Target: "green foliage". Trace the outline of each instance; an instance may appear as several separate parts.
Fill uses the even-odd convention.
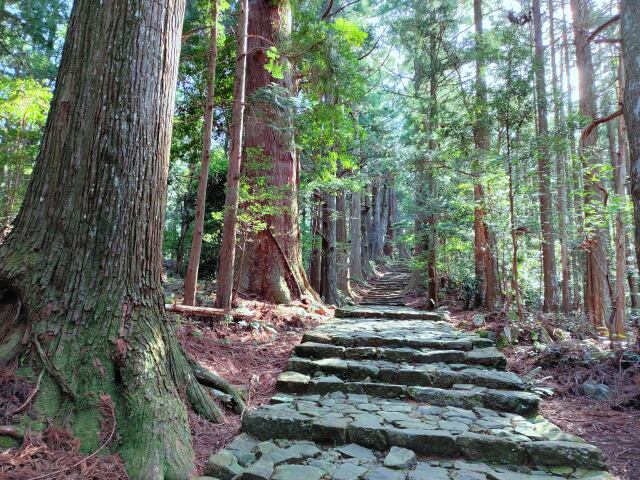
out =
[[[3,76],[0,80],[0,169],[3,173],[0,183],[2,187],[0,195],[0,226],[11,220],[19,208],[24,192],[38,152],[40,140],[51,98],[51,94],[48,88],[38,81],[33,79],[19,79]]]

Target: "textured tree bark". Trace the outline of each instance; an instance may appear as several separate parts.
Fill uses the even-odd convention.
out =
[[[321,290],[322,276],[321,270],[322,256],[322,204],[320,201],[320,196],[316,191],[313,196],[314,201],[311,208],[312,216],[312,248],[310,260],[310,282],[311,286],[315,291],[320,292]]]
[[[397,221],[397,195],[396,190],[393,186],[389,192],[389,203],[388,218],[387,229],[385,239],[384,253],[386,256],[393,257],[394,253],[395,225]]]
[[[382,252],[384,235],[383,228],[383,220],[384,198],[385,186],[382,180],[378,179],[372,182],[371,213],[372,223],[370,244],[371,246],[370,257],[372,260],[376,260],[381,256]]]
[[[362,284],[364,280],[362,265],[362,233],[361,229],[362,219],[362,211],[361,196],[360,192],[352,192],[351,195],[350,221],[349,225],[351,241],[350,246],[349,271],[350,279]]]
[[[636,258],[640,269],[640,31],[638,27],[640,20],[640,4],[632,0],[621,0],[621,25],[623,58],[625,67],[624,77],[625,81],[624,100],[624,115],[629,141],[631,188],[631,197],[634,208],[634,238]]]
[[[201,165],[198,183],[194,225],[189,260],[184,283],[184,297],[183,304],[191,306],[195,305],[198,274],[204,230],[204,223],[206,196],[209,167],[214,104],[215,86],[215,75],[217,60],[217,37],[218,9],[217,0],[212,0],[210,8],[210,15],[212,24],[209,34],[209,44],[208,63],[206,77],[206,96],[204,116],[203,141],[201,156]]]
[[[548,143],[547,99],[545,71],[542,18],[540,0],[533,0],[532,6],[534,30],[535,56],[534,64],[537,108],[537,122],[539,143],[537,152],[540,219],[542,239],[542,263],[544,292],[543,299],[543,312],[553,312],[557,310],[557,281],[555,269],[555,242],[552,227],[550,178],[551,174]]]
[[[336,193],[336,238],[337,288],[345,294],[351,296],[351,291],[349,279],[349,266],[348,257],[349,252],[347,219],[348,215],[346,197],[346,191],[342,190]]]
[[[154,0],[108,1],[76,0],[72,12],[50,112],[36,166],[14,230],[0,249],[0,332],[8,324],[25,331],[26,344],[21,344],[22,362],[44,372],[33,415],[60,423],[69,421],[85,452],[98,448],[101,426],[100,403],[109,396],[114,405],[120,442],[117,447],[132,479],[189,479],[194,475],[194,458],[184,398],[209,419],[220,418],[220,411],[192,375],[192,369],[165,317],[161,282],[163,221],[165,209],[169,153],[184,1]]]
[[[431,213],[426,220],[426,242],[427,264],[427,284],[428,306],[431,309],[436,309],[439,305],[439,279],[437,267],[437,258],[438,236],[435,213]],[[437,195],[436,188],[436,179],[431,168],[425,178],[429,197],[433,199]],[[435,150],[435,143],[432,147],[432,150]],[[436,101],[434,96],[434,102]]]
[[[380,218],[376,233],[378,237],[376,256],[377,259],[381,258],[384,253],[384,249],[389,219],[390,197],[390,188],[386,180],[383,184],[381,196],[381,201]]]
[[[616,268],[612,304],[613,309],[608,323],[609,335],[612,340],[622,340],[624,336],[626,265],[626,235],[622,211],[618,210],[615,215],[614,226],[614,243]],[[621,117],[618,128],[619,141],[616,141],[613,122],[607,122],[607,132],[611,164],[613,171],[614,194],[618,199],[619,205],[624,205],[626,198],[625,188],[626,172],[626,166],[624,161],[626,146],[624,121]],[[621,82],[619,101],[622,101],[623,87]],[[623,74],[622,67],[619,74]],[[618,76],[622,79],[623,75]]]
[[[372,210],[371,206],[372,196],[372,189],[369,183],[365,188],[362,194],[362,206],[361,235],[362,245],[361,249],[362,257],[362,266],[365,279],[373,275],[373,270],[370,261],[372,259],[371,248],[372,224]]]
[[[323,235],[322,239],[321,286],[321,296],[324,302],[330,305],[339,305],[339,299],[337,287],[337,267],[336,262],[337,258],[336,245],[336,195],[332,192],[325,192],[322,213]]]
[[[243,171],[247,178],[251,193],[257,194],[267,189],[274,194],[263,200],[261,205],[278,213],[268,212],[262,219],[267,225],[261,232],[250,232],[239,280],[240,291],[245,294],[276,303],[285,303],[304,297],[315,297],[308,283],[302,264],[298,210],[299,161],[295,149],[291,111],[272,102],[258,97],[271,84],[275,84],[285,92],[292,92],[292,78],[287,57],[282,57],[278,60],[285,67],[284,79],[275,79],[265,67],[269,60],[266,51],[272,46],[287,40],[290,35],[292,18],[289,0],[249,0],[249,40],[247,64],[247,94],[249,101],[246,125]]]
[[[570,277],[567,225],[568,220],[566,166],[569,159],[565,148],[561,154],[556,154],[557,195],[558,203],[558,223],[561,263],[562,286],[561,312],[567,317],[570,313],[571,306]],[[556,57],[555,24],[553,0],[548,0],[548,7],[549,25],[551,41],[550,46],[554,115],[554,126],[557,131],[564,123],[565,118],[564,109],[564,100],[561,95],[561,82],[559,82]]]
[[[583,227],[583,213],[581,197],[576,193],[580,188],[580,170],[579,161],[570,162],[571,168],[566,180],[568,208],[569,212],[568,218],[573,219],[573,227],[582,233]],[[561,33],[562,55],[564,63],[564,71],[567,87],[567,115],[572,116],[574,112],[573,97],[573,89],[569,46],[568,27],[569,23],[566,16],[565,0],[561,0],[560,4],[563,17]],[[572,292],[572,309],[581,309],[581,296],[583,289],[583,280],[584,274],[582,267],[584,263],[584,252],[578,248],[574,248],[570,255],[571,277],[573,281]],[[570,160],[576,158],[575,132],[573,126],[569,124],[568,133],[568,152]]]
[[[473,162],[473,170],[478,179],[474,187],[474,251],[475,273],[477,288],[475,302],[477,306],[481,305],[490,310],[494,310],[496,297],[496,285],[492,280],[493,272],[487,270],[494,264],[492,252],[489,246],[486,231],[484,189],[480,179],[483,158],[490,149],[490,133],[486,111],[487,97],[487,90],[484,69],[484,64],[479,57],[476,61],[476,85],[477,117],[473,128],[474,142],[476,150],[476,157]],[[480,48],[483,34],[483,25],[482,0],[474,0],[474,21],[476,40]]]
[[[217,278],[216,306],[227,310],[232,308],[233,286],[235,267],[236,238],[237,230],[237,215],[239,200],[239,187],[243,150],[242,146],[244,130],[244,120],[247,62],[248,34],[248,13],[249,4],[248,0],[241,0],[237,32],[237,52],[231,134],[231,145],[229,165],[227,176],[227,190],[225,200],[225,208],[222,240],[221,244]]]
[[[589,213],[585,218],[586,237],[584,245],[586,252],[586,267],[585,308],[587,316],[593,326],[600,329],[604,327],[605,319],[606,278],[607,274],[606,232],[598,221],[597,214]],[[571,0],[574,22],[574,30],[579,87],[580,112],[585,118],[596,119],[596,97],[594,89],[594,72],[590,45],[587,41],[589,29],[590,8],[588,0]],[[579,152],[587,169],[585,177],[586,201],[594,212],[599,212],[604,203],[603,190],[600,184],[599,161],[598,154],[594,151],[597,144],[597,128],[587,137],[581,136]]]

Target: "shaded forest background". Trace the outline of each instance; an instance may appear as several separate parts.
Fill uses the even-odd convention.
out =
[[[425,3],[398,0],[375,4],[363,1],[333,7],[317,1],[294,2],[292,35],[267,48],[267,68],[275,78],[293,74],[293,95],[286,95],[274,85],[259,92],[263,100],[294,115],[292,127],[300,162],[299,213],[304,264],[311,284],[330,303],[346,302],[353,292],[345,279],[353,254],[352,211],[360,205],[362,215],[362,273],[350,271],[348,281],[359,283],[372,273],[374,262],[393,256],[409,259],[420,274],[412,286],[414,293],[426,292],[426,307],[437,308],[450,292],[467,307],[481,306],[521,322],[538,310],[563,318],[560,326],[604,331],[617,322],[614,333],[623,335],[621,322],[634,317],[639,306],[630,177],[631,167],[623,117],[618,116],[623,95],[620,32],[617,1],[483,2],[484,15],[473,2],[442,1]],[[2,44],[0,182],[0,238],[6,235],[20,206],[32,170],[48,108],[70,7],[69,2],[4,1],[1,6]],[[168,275],[178,278],[185,276],[192,240],[203,136],[211,12],[209,1],[188,1],[183,34],[163,251]],[[220,253],[233,98],[237,5],[220,2],[217,11],[217,57],[209,171],[199,275],[204,281],[214,279]],[[245,181],[241,202],[253,205],[240,213],[238,244],[260,228],[270,213],[265,205],[280,193],[265,188],[250,192]],[[592,79],[589,89],[579,79],[586,60],[575,43],[588,40]],[[593,120],[613,114],[614,118],[598,127],[585,142],[583,131]],[[322,259],[339,267],[323,273]],[[336,276],[323,288],[323,274]]]

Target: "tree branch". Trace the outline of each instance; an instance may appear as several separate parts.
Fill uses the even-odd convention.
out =
[[[332,17],[336,15],[348,7],[358,3],[362,0],[354,0],[337,9],[337,10],[330,14],[329,17]]]
[[[595,29],[593,33],[588,37],[587,42],[588,43],[589,43],[594,40],[595,37],[604,30],[615,23],[620,20],[620,14],[617,14],[611,18]]]
[[[335,0],[329,0],[326,7],[321,16],[322,21],[323,20],[327,19],[331,15],[331,11],[333,7],[334,1]]]
[[[590,124],[586,127],[581,136],[581,139],[584,140],[589,136],[596,127],[603,123],[608,122],[622,115],[623,111],[622,108],[617,111],[607,116],[599,118],[595,120]]]

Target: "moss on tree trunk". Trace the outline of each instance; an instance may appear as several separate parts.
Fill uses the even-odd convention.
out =
[[[194,475],[194,459],[184,398],[204,417],[219,421],[222,413],[207,392],[197,382],[189,359],[184,355],[165,316],[161,276],[161,250],[171,130],[184,1],[144,0],[119,3],[78,0],[73,8],[51,109],[38,159],[16,226],[0,250],[0,361],[19,355],[27,364],[44,373],[32,415],[70,428],[80,438],[82,451],[89,452],[99,448],[103,400],[109,396],[114,406],[118,440],[109,446],[120,453],[132,479],[187,479]]]

